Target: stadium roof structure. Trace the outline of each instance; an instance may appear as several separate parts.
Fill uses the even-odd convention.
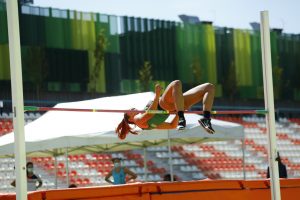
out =
[[[123,117],[123,113],[87,112],[55,111],[48,111],[39,118],[25,126],[25,139],[27,156],[39,156],[60,155],[68,151],[69,154],[77,154],[82,153],[119,151],[142,148],[150,146],[161,145],[167,145],[170,138],[172,145],[179,144],[185,144],[217,140],[238,139],[242,139],[244,135],[243,126],[239,124],[217,120],[211,120],[216,133],[212,135],[207,133],[198,123],[199,115],[195,114],[186,114],[187,125],[186,129],[182,131],[172,130],[145,130],[137,129],[140,134],[136,135],[129,134],[125,140],[120,140],[115,132],[116,127]],[[127,95],[108,97],[82,101],[56,104],[55,108],[71,108],[94,109],[129,109],[133,107],[142,110],[149,100],[154,98],[154,92],[140,93]],[[6,157],[14,154],[14,134],[12,132],[0,137],[0,157]],[[167,119],[170,120],[172,116]]]

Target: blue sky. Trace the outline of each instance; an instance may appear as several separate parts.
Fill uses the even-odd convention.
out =
[[[300,0],[34,0],[36,6],[50,7],[100,13],[121,16],[130,16],[147,18],[162,19],[176,21],[180,21],[178,15],[182,14],[198,16],[202,20],[206,20],[213,21],[215,26],[224,26],[236,28],[242,28],[251,29],[249,22],[260,22],[260,11],[265,10],[269,11],[270,28],[283,28],[285,33],[300,33]]]

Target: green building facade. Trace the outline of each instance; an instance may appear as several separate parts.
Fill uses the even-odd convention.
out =
[[[158,81],[164,85],[175,79],[182,79],[185,89],[209,81],[217,86],[217,97],[230,98],[263,99],[263,85],[260,38],[259,31],[215,27],[210,23],[190,24],[161,20],[130,17],[124,16],[120,17],[102,14],[26,6],[21,6],[20,11],[20,30],[24,87],[32,87],[39,82],[43,91],[82,92],[94,92],[106,94],[132,93],[141,91],[139,80],[139,71],[145,62],[150,62],[153,79],[152,84]],[[274,89],[276,98],[300,100],[300,80],[297,73],[300,68],[300,34],[286,34],[273,30],[271,34],[271,41]],[[0,84],[10,81],[6,4],[0,2]],[[98,61],[96,54],[96,45],[100,36],[107,41],[104,53],[104,57],[95,79],[95,65]]]

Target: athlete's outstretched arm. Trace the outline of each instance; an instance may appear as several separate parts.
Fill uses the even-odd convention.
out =
[[[159,100],[162,88],[161,87],[159,84],[156,84],[155,89],[155,95],[154,99],[152,103],[148,108],[148,110],[156,110],[158,106],[159,102]],[[136,115],[134,118],[134,119],[137,125],[138,124],[144,124],[153,117],[153,114],[144,113],[142,114]]]

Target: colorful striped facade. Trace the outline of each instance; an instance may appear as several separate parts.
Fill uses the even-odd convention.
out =
[[[24,82],[31,82],[31,73],[33,69],[27,61],[34,46],[41,48],[47,60],[47,70],[44,81],[45,90],[52,91],[80,92],[90,91],[91,77],[95,60],[94,51],[98,34],[102,29],[108,42],[108,47],[105,53],[104,67],[100,71],[96,92],[111,94],[139,92],[139,70],[146,60],[152,64],[153,79],[165,84],[175,79],[180,79],[187,88],[199,83],[208,82],[214,83],[217,87],[217,96],[221,97],[234,96],[240,98],[248,98],[252,99],[263,98],[263,83],[261,57],[260,35],[259,31],[215,27],[210,23],[205,23],[194,25],[169,21],[128,17],[120,17],[95,13],[88,13],[69,10],[64,10],[26,6],[21,6],[20,25],[22,53],[23,76]],[[271,31],[272,60],[274,75],[275,95],[281,98],[290,98],[299,99],[300,93],[300,80],[297,73],[300,68],[300,35],[280,33],[276,31]],[[10,81],[7,21],[5,4],[0,3],[0,82]]]

